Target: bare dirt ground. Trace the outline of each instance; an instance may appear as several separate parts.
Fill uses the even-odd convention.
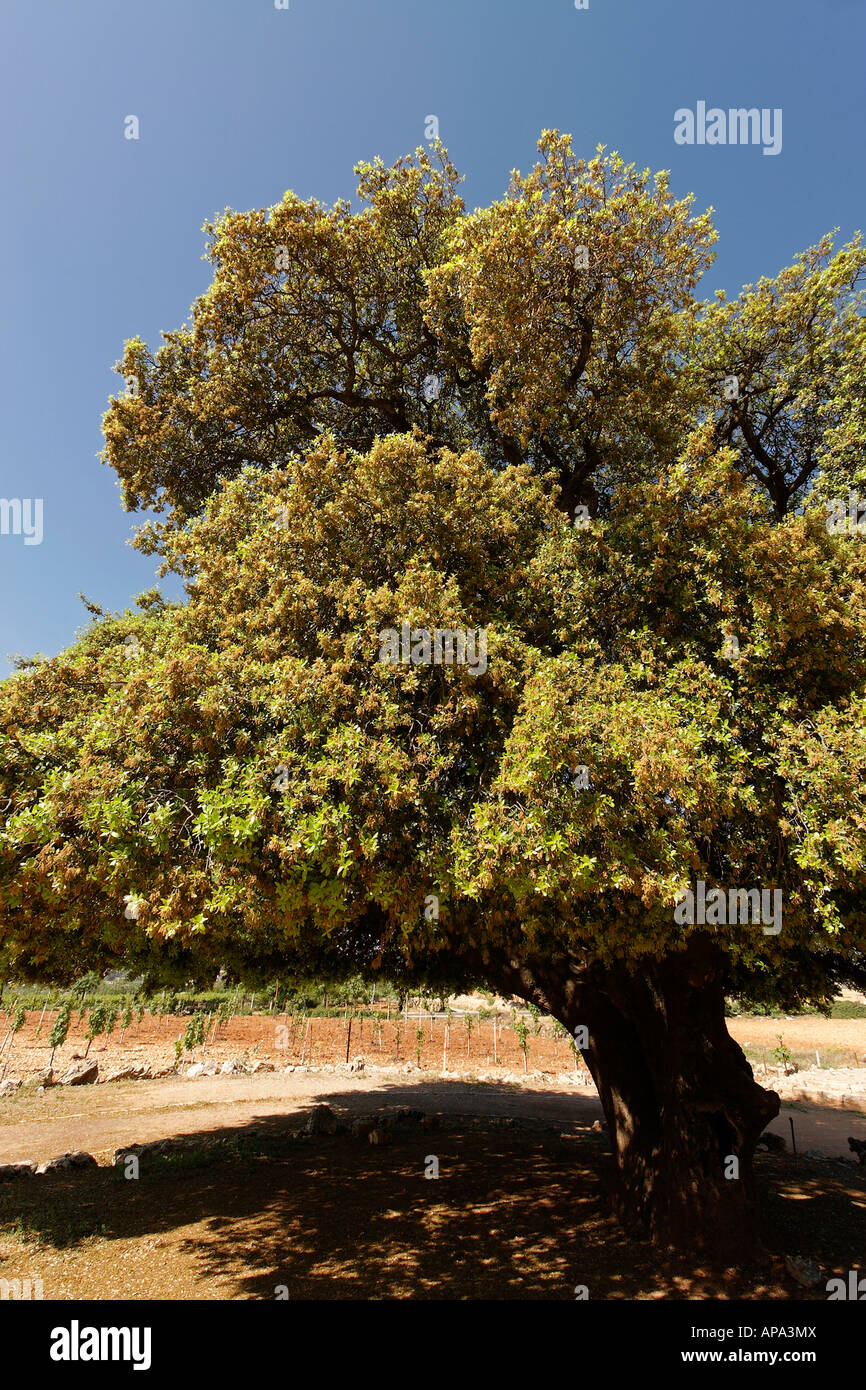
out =
[[[778,1019],[754,1017],[736,1017],[728,1020],[728,1030],[744,1049],[751,1060],[761,1061],[763,1055],[771,1065],[780,1034],[785,1045],[794,1056],[802,1055],[814,1064],[816,1051],[823,1065],[866,1065],[866,1018],[852,1019],[824,1018],[813,1014],[787,1019]]]
[[[222,1076],[113,1083],[103,1086],[53,1088],[42,1096],[22,1094],[0,1103],[0,1164],[32,1158],[39,1162],[68,1150],[82,1149],[108,1164],[116,1147],[160,1138],[234,1128],[267,1121],[299,1119],[316,1103],[329,1103],[346,1118],[363,1115],[379,1104],[411,1104],[429,1113],[509,1117],[528,1116],[550,1124],[582,1123],[586,1129],[603,1114],[596,1095],[507,1083],[480,1084],[458,1080],[435,1080],[420,1074],[415,1082],[396,1070],[369,1074],[283,1073],[254,1076]]]
[[[33,1013],[4,1056],[8,1076],[26,1083],[12,1099],[0,1099],[0,1162],[32,1157],[39,1161],[78,1147],[105,1161],[121,1144],[194,1131],[203,1124],[246,1124],[264,1104],[280,1115],[293,1115],[319,1095],[334,1094],[352,1113],[362,1113],[366,1094],[410,1084],[422,1109],[500,1116],[530,1114],[553,1123],[602,1116],[595,1089],[582,1063],[576,1066],[566,1043],[541,1035],[528,1036],[526,1064],[515,1033],[505,1024],[493,1038],[493,1022],[484,1019],[467,1032],[463,1020],[423,1019],[354,1021],[350,1036],[346,1021],[326,1018],[238,1017],[210,1032],[206,1049],[196,1049],[195,1059],[217,1067],[231,1061],[270,1068],[255,1076],[200,1076],[192,1081],[175,1071],[174,1039],[183,1031],[184,1019],[146,1017],[127,1031],[94,1041],[88,1055],[99,1064],[100,1082],[120,1068],[137,1065],[172,1072],[162,1080],[118,1081],[105,1085],[50,1088],[33,1095],[33,1084],[51,1056],[45,1042],[51,1018],[46,1017],[37,1038],[39,1015]],[[853,1059],[866,1053],[866,1021],[807,1017],[790,1020],[729,1019],[729,1030],[752,1056],[758,1081],[781,1094],[784,1110],[769,1128],[792,1142],[789,1120],[793,1119],[796,1149],[830,1157],[849,1157],[848,1137],[866,1138],[866,1066],[815,1067],[787,1075],[771,1058],[779,1031],[792,1053]],[[85,1034],[78,1022],[54,1058],[54,1079],[87,1050]],[[347,1046],[354,1065],[365,1069],[349,1072],[345,1064]]]
[[[449,1082],[371,1080],[326,1088],[321,1077],[278,1078],[293,1084],[293,1096],[251,1095],[260,1079],[227,1077],[199,1083],[159,1082],[91,1088],[85,1093],[116,1140],[195,1133],[199,1146],[166,1156],[142,1157],[138,1180],[126,1180],[122,1165],[0,1184],[0,1278],[41,1279],[48,1299],[354,1299],[574,1299],[576,1285],[585,1285],[591,1299],[725,1298],[802,1299],[826,1296],[824,1288],[806,1293],[784,1271],[786,1253],[817,1259],[824,1281],[862,1264],[866,1171],[846,1162],[761,1155],[756,1162],[769,1260],[757,1273],[671,1266],[645,1241],[626,1234],[611,1217],[606,1194],[611,1172],[606,1137],[589,1129],[597,1102],[588,1097]],[[389,1145],[377,1148],[346,1135],[306,1135],[299,1121],[313,1098],[331,1103],[339,1119],[403,1103],[440,1112],[439,1129],[427,1133],[410,1124],[389,1130]],[[80,1116],[54,1114],[69,1142],[95,1138]],[[39,1124],[25,1117],[12,1149],[25,1137],[32,1153]],[[53,1101],[88,1103],[71,1091],[51,1094]],[[439,1179],[424,1179],[433,1156],[439,1161]],[[183,1087],[200,1100],[184,1105]]]
[[[410,1103],[427,1112],[459,1115],[525,1118],[549,1124],[590,1126],[604,1117],[594,1088],[574,1088],[556,1080],[489,1081],[432,1077],[416,1072],[413,1078],[396,1068],[358,1073],[322,1072],[267,1073],[256,1076],[221,1076],[110,1083],[104,1086],[55,1087],[41,1095],[23,1092],[0,1102],[0,1164],[31,1159],[41,1162],[70,1150],[85,1150],[103,1164],[110,1163],[114,1150],[129,1144],[217,1129],[229,1130],[265,1120],[298,1118],[317,1101],[331,1103],[348,1117],[367,1114],[373,1097],[387,1095],[396,1103]],[[849,1160],[848,1137],[866,1138],[866,1106],[845,1109],[797,1100],[784,1104],[778,1118],[768,1127],[791,1143],[791,1118],[798,1152]]]
[[[442,1076],[443,1022],[428,1023],[419,1070],[412,1019],[398,1037],[396,1021],[351,1036],[350,1056],[366,1059],[363,1071],[345,1068],[346,1030],[342,1020],[312,1019],[302,1068],[303,1037],[277,1035],[282,1019],[236,1018],[204,1053],[205,1060],[264,1059],[280,1070],[51,1088],[38,1095],[32,1082],[0,1102],[0,1161],[43,1160],[77,1148],[93,1154],[102,1167],[0,1185],[0,1278],[42,1278],[45,1298],[273,1299],[283,1287],[290,1298],[440,1298],[573,1299],[575,1285],[586,1284],[591,1298],[821,1298],[795,1285],[784,1271],[783,1255],[801,1253],[818,1261],[826,1278],[862,1266],[866,1237],[866,1169],[855,1166],[847,1136],[866,1138],[866,1067],[767,1075],[765,1083],[783,1092],[786,1104],[771,1128],[791,1145],[790,1118],[798,1153],[757,1157],[770,1262],[759,1275],[678,1269],[664,1263],[648,1244],[624,1233],[610,1215],[605,1192],[610,1176],[607,1136],[591,1129],[602,1113],[594,1088],[580,1083],[564,1044],[530,1034],[527,1063],[506,1025],[494,1059],[491,1023],[452,1044]],[[410,1127],[379,1149],[344,1135],[303,1135],[305,1113],[317,1102],[329,1103],[340,1121],[404,1103],[440,1117],[440,1129],[429,1133]],[[730,1031],[751,1046],[776,1042],[774,1027],[790,1049],[863,1052],[866,1020],[793,1020],[733,1020]],[[182,1021],[175,1018],[90,1047],[103,1072],[131,1063],[169,1066]],[[116,1147],[193,1135],[198,1147],[146,1163],[137,1182],[110,1166]],[[33,1076],[49,1059],[33,1018],[16,1040],[6,1076]],[[54,1060],[57,1073],[85,1046],[77,1033]],[[439,1181],[423,1178],[431,1154],[440,1160]],[[407,1032],[413,1045],[412,1062],[404,1061]]]

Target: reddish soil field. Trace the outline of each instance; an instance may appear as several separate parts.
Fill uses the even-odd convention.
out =
[[[503,1073],[524,1071],[524,1059],[517,1036],[506,1019],[497,1020],[494,1044],[494,1020],[472,1018],[472,1031],[467,1031],[464,1020],[454,1017],[448,1030],[444,1018],[409,1016],[408,1022],[383,1014],[380,1019],[354,1019],[350,1036],[344,1019],[277,1015],[236,1016],[215,1028],[212,1021],[204,1056],[220,1062],[246,1053],[279,1066],[339,1064],[348,1060],[360,1058],[370,1065],[420,1064],[421,1070],[472,1072],[482,1069],[501,1069]],[[122,1065],[146,1064],[168,1066],[175,1061],[174,1043],[186,1026],[186,1016],[157,1018],[146,1014],[140,1025],[133,1021],[122,1040],[119,1025],[109,1038],[98,1036],[88,1050],[104,1073]],[[36,1035],[41,1011],[34,1011],[1,1056],[7,1066],[6,1076],[25,1079],[48,1066],[51,1053],[48,1041],[53,1014],[45,1014],[38,1039]],[[576,1069],[567,1040],[528,1033],[526,1070],[556,1073]],[[55,1076],[87,1048],[85,1029],[75,1012],[67,1043],[54,1054]],[[200,1048],[195,1049],[196,1061],[203,1055]],[[578,1058],[578,1070],[586,1071]]]
[[[350,1036],[344,1019],[287,1015],[237,1015],[227,1022],[209,1026],[205,1051],[197,1047],[194,1059],[209,1058],[218,1062],[245,1054],[280,1065],[332,1065],[359,1058],[373,1066],[410,1064],[425,1071],[471,1074],[483,1070],[523,1073],[524,1056],[507,1015],[495,1020],[471,1018],[471,1030],[467,1031],[466,1019],[455,1016],[448,1027],[443,1017],[409,1015],[408,1021],[383,1013],[379,1019],[353,1019]],[[779,1033],[794,1056],[808,1064],[818,1051],[823,1067],[866,1065],[866,1019],[829,1019],[806,1015],[788,1020],[738,1017],[728,1020],[729,1030],[755,1064],[765,1060],[772,1066]],[[143,1064],[161,1068],[175,1064],[174,1040],[183,1034],[188,1016],[144,1016],[140,1025],[134,1021],[122,1039],[119,1025],[108,1039],[100,1035],[92,1043],[88,1054],[96,1058],[103,1074],[121,1066]],[[25,1079],[47,1068],[51,1053],[48,1040],[54,1013],[47,1012],[38,1031],[42,1010],[29,1013],[24,1026],[0,1053],[0,1075]],[[546,1030],[527,1035],[526,1070],[530,1073],[580,1072],[588,1076],[579,1057],[576,1066],[566,1039],[550,1037]],[[54,1055],[54,1076],[87,1050],[85,1026],[74,1012],[68,1040]],[[0,1042],[6,1035],[5,1021],[0,1027]]]

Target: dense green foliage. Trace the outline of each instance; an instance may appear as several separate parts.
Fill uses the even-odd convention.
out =
[[[188,602],[170,606],[152,591],[122,616],[101,613],[65,653],[15,674],[0,690],[0,956],[12,975],[60,981],[120,964],[178,986],[226,968],[233,978],[271,980],[285,972],[476,982],[499,956],[556,953],[635,965],[676,952],[695,928],[675,921],[673,904],[693,881],[783,890],[785,923],[777,936],[748,923],[714,927],[730,959],[730,988],[771,1004],[822,1000],[864,971],[865,563],[861,536],[827,532],[826,498],[862,480],[864,327],[855,285],[866,260],[858,241],[835,253],[829,240],[736,301],[701,305],[693,293],[715,234],[666,184],[608,157],[576,161],[562,136],[544,136],[540,166],[492,207],[467,216],[445,155],[362,169],[362,211],[286,199],[269,213],[229,214],[212,230],[213,285],[156,355],[134,340],[122,363],[139,390],[114,401],[106,417],[107,458],[122,479],[128,504],[164,510],[140,541],[187,578]],[[485,630],[487,667],[383,663],[379,634],[407,622],[415,629]],[[721,380],[732,374],[741,392],[728,403]]]

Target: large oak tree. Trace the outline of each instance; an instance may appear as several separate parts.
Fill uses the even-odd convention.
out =
[[[545,133],[538,166],[491,207],[467,214],[443,149],[360,168],[360,205],[329,208],[288,195],[273,209],[227,214],[209,229],[213,282],[186,324],[155,352],[133,339],[119,368],[131,384],[105,415],[106,454],[130,508],[157,511],[137,542],[187,578],[188,602],[168,605],[153,590],[125,615],[100,612],[67,652],[17,672],[0,689],[0,952],[8,971],[53,980],[121,962],[167,979],[214,971],[385,971],[408,978],[486,980],[545,1009],[579,1034],[610,1125],[623,1217],[644,1222],[658,1241],[728,1255],[748,1251],[754,1236],[751,1154],[779,1099],[759,1085],[724,1023],[725,992],[795,1007],[828,1001],[843,980],[864,982],[864,576],[860,535],[827,531],[827,499],[864,482],[864,331],[857,287],[866,259],[858,239],[836,251],[829,237],[773,280],[703,305],[694,294],[715,237],[708,217],[614,155],[577,160],[566,137]],[[405,623],[413,629],[487,629],[487,667],[381,662],[381,632]],[[711,888],[782,891],[783,924],[678,921],[677,901],[700,880]]]

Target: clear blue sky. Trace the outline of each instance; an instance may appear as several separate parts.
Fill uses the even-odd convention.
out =
[[[67,645],[86,618],[77,590],[115,609],[152,584],[155,565],[127,547],[134,519],[123,512],[114,475],[99,463],[100,417],[120,381],[111,371],[126,338],[139,334],[151,345],[182,322],[207,280],[201,223],[225,207],[270,206],[288,189],[327,201],[354,194],[353,163],[378,154],[388,161],[424,142],[424,117],[438,115],[441,136],[467,179],[463,192],[471,207],[501,195],[512,167],[528,168],[543,127],[571,131],[579,154],[604,143],[641,167],[671,168],[676,193],[694,191],[699,211],[712,203],[722,240],[704,295],[773,273],[834,225],[845,239],[864,224],[864,81],[866,9],[860,0],[596,0],[583,12],[570,0],[291,0],[287,12],[259,0],[0,0],[0,80],[2,173],[0,363],[0,497],[44,498],[44,540],[26,547],[22,536],[0,535],[0,659],[13,652],[53,654]],[[674,111],[700,102],[721,107],[783,108],[783,147],[779,156],[764,156],[760,147],[680,146],[673,141]],[[124,117],[140,119],[140,140],[123,139]]]

